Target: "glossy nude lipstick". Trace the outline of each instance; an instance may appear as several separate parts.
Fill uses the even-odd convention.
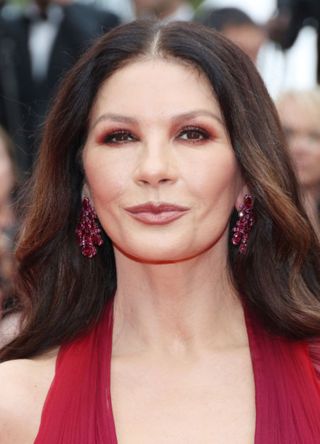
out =
[[[141,222],[148,225],[164,225],[178,219],[184,215],[190,208],[165,202],[161,203],[148,202],[143,204],[130,207],[126,207],[125,209],[132,217]]]

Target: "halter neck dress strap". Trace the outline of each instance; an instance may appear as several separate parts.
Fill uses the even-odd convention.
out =
[[[256,395],[256,423],[255,444],[315,444],[320,443],[320,380],[314,364],[310,356],[309,343],[292,341],[268,333],[255,318],[245,310],[247,328],[254,372]],[[319,345],[313,347],[318,350],[319,359]]]
[[[56,364],[56,372],[43,409],[40,427],[35,444],[117,444],[116,433],[112,409],[110,390],[110,374],[112,349],[113,301],[107,304],[103,317],[90,332],[61,347]],[[301,342],[292,342],[272,335],[266,332],[255,318],[245,308],[245,316],[253,367],[256,391],[256,423],[255,444],[320,444],[320,383],[315,369],[310,358],[308,344]]]
[[[41,422],[35,444],[117,444],[115,428],[112,411],[110,388],[110,369],[112,346],[113,304],[111,300],[107,305],[103,315],[98,324],[92,328],[90,332],[61,347],[58,356],[56,366],[56,372],[45,402],[42,413]]]

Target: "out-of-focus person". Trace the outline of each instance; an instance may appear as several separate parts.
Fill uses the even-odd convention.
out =
[[[194,12],[190,2],[187,0],[133,0],[133,6],[136,18],[156,18],[161,20],[166,23],[177,20],[188,21],[193,18]]]
[[[15,222],[14,212],[12,206],[11,197],[17,183],[17,175],[15,163],[15,156],[12,143],[4,129],[0,127],[0,181],[1,185],[0,190],[0,233],[10,231]]]
[[[11,141],[4,129],[0,127],[0,184],[1,182],[0,191],[0,245],[2,246],[9,243],[13,240],[16,229],[16,219],[13,201],[13,197],[18,183],[18,175],[15,158],[15,152]],[[4,236],[8,241],[3,240]]]
[[[266,40],[266,33],[263,27],[257,23],[242,10],[234,7],[226,7],[222,8],[206,9],[201,12],[197,18],[198,21],[211,28],[216,29],[238,46],[256,63],[258,54],[260,49]]]
[[[319,215],[320,195],[320,87],[315,89],[290,91],[284,92],[277,100],[277,106],[281,121],[285,131],[289,148],[300,184],[304,200],[306,210],[312,223],[320,236],[320,219]]]
[[[270,20],[267,27],[270,39],[279,45],[283,50],[287,50],[291,48],[295,42],[302,28],[306,25],[313,26],[318,30],[317,43],[318,62],[317,63],[317,79],[320,83],[320,36],[319,32],[320,20],[320,0],[277,0],[277,7],[275,15]]]
[[[14,197],[18,182],[18,174],[16,166],[13,144],[4,130],[0,127],[0,181],[1,185],[0,190],[0,346],[2,346],[10,340],[11,340],[17,331],[18,317],[14,312],[15,308],[13,289],[14,285],[15,264],[13,251],[15,235],[17,230],[17,219],[14,204]]]
[[[67,0],[30,0],[24,8],[5,7],[2,13],[0,43],[0,123],[7,128],[17,147],[19,164],[22,170],[27,173],[32,169],[42,125],[50,100],[54,97],[57,85],[65,72],[78,58],[91,42],[95,38],[119,24],[119,18],[113,13],[98,9],[91,5],[82,4]]]

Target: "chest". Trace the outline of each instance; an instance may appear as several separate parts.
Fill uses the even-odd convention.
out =
[[[250,356],[248,349],[241,349],[227,353],[215,353],[203,360],[192,365],[176,362],[172,365],[162,362],[149,362],[147,366],[137,362],[127,363],[115,361],[112,368],[111,386],[113,411],[117,434],[118,444],[148,444],[151,439],[153,444],[192,444],[196,443],[237,444],[249,444],[254,442],[255,422],[255,402],[254,383]]]

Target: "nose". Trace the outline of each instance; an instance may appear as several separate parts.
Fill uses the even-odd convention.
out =
[[[142,145],[140,151],[135,172],[135,181],[140,185],[148,185],[153,187],[157,187],[161,184],[165,184],[174,183],[177,179],[177,174],[176,163],[173,148],[169,143],[167,143],[156,141],[151,141]]]

